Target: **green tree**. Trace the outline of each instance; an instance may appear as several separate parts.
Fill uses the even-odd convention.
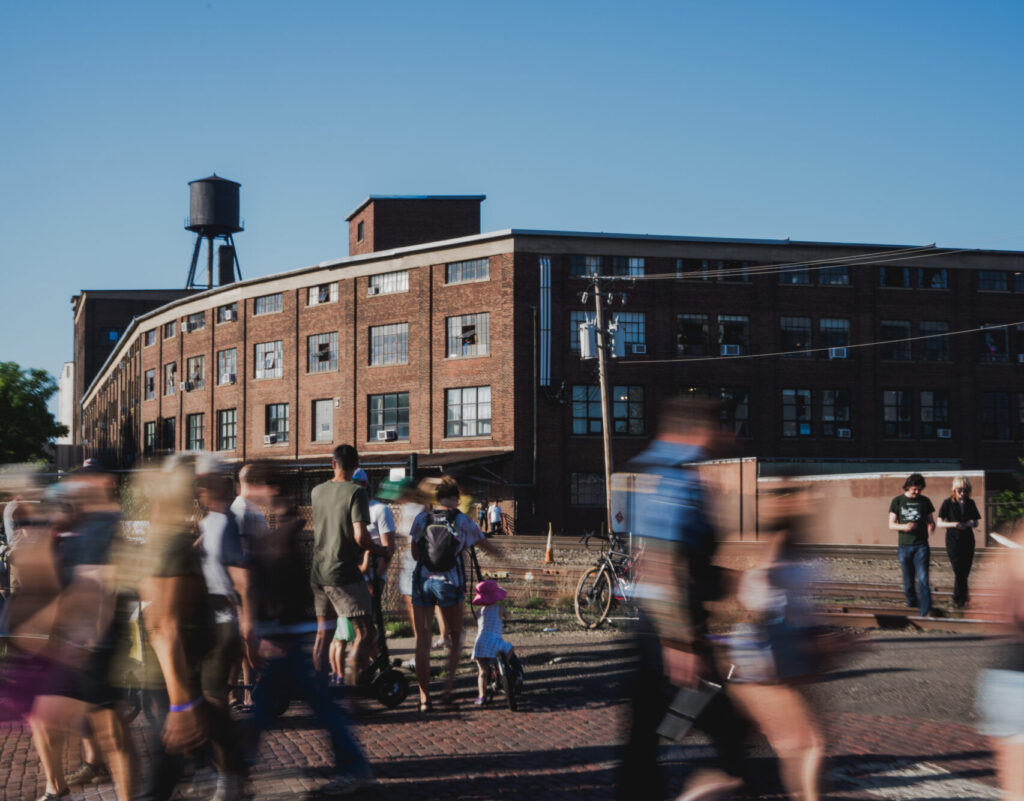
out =
[[[57,383],[48,373],[39,369],[22,369],[16,362],[0,362],[0,463],[24,462],[47,457],[46,448],[53,443],[54,438],[67,434],[67,427],[58,423],[47,407],[47,402],[57,390]]]

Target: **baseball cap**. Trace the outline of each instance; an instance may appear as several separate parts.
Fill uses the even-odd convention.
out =
[[[368,475],[363,468],[357,468],[354,472],[352,476],[352,480],[353,482],[369,484],[369,480]]]

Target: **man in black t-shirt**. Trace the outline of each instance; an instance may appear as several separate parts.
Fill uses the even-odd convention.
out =
[[[918,606],[922,617],[928,616],[932,610],[929,576],[930,550],[929,537],[935,528],[934,507],[931,501],[921,493],[925,487],[925,480],[921,474],[915,473],[909,476],[903,486],[904,492],[891,500],[889,511],[889,529],[898,532],[898,557],[902,573],[904,593],[908,607]]]

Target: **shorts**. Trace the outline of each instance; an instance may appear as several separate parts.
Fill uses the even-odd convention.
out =
[[[982,722],[978,728],[985,735],[998,738],[1011,738],[1016,742],[1024,741],[1024,671],[1002,670],[987,669],[980,672],[977,705]]]
[[[454,606],[463,602],[465,594],[462,588],[441,579],[427,578],[417,581],[414,576],[412,591],[412,604],[417,607],[429,607],[436,606],[444,608]]]
[[[226,701],[228,694],[228,681],[232,666],[241,659],[243,651],[237,621],[219,622],[213,625],[212,647],[203,658],[201,670],[201,683],[203,694],[217,700]]]
[[[350,584],[342,586],[325,586],[315,583],[311,585],[314,598],[314,606],[316,617],[323,618],[342,617],[349,618],[370,617],[373,611],[371,595],[365,581],[361,579]]]

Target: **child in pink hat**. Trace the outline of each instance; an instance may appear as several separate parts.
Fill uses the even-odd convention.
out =
[[[478,632],[474,644],[472,657],[478,664],[478,696],[474,704],[481,706],[486,702],[488,663],[500,652],[509,654],[513,653],[513,646],[502,638],[503,628],[500,608],[497,603],[505,598],[507,593],[493,580],[486,580],[475,584],[475,595],[471,604],[480,607],[478,615]]]

